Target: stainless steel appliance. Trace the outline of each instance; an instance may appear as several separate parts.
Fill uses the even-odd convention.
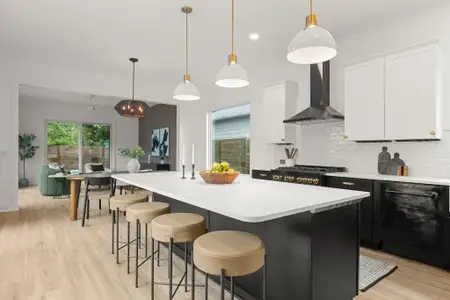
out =
[[[381,188],[382,216],[382,250],[397,255],[429,264],[448,269],[450,268],[450,221],[448,188],[441,186],[405,183],[383,183]]]
[[[253,178],[263,179],[277,181],[292,183],[312,185],[318,185],[320,186],[325,185],[325,173],[345,172],[347,168],[341,167],[320,166],[302,165],[296,165],[293,167],[282,167],[269,171],[265,171],[253,170],[252,175]]]

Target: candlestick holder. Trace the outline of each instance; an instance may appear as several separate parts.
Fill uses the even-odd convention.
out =
[[[192,174],[191,179],[196,179],[195,176],[195,164],[192,164]]]
[[[182,168],[182,175],[181,179],[186,179],[185,174],[185,166],[183,163]]]

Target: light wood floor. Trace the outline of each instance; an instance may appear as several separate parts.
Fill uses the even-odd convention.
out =
[[[116,265],[114,256],[110,254],[110,218],[106,210],[106,201],[104,201],[104,210],[100,217],[94,208],[98,203],[92,202],[91,218],[83,229],[78,222],[70,222],[68,216],[68,200],[40,196],[36,188],[20,189],[20,208],[19,212],[0,213],[0,299],[6,300],[149,300],[149,263],[141,268],[141,288],[134,289],[134,275],[126,275],[125,253],[121,257],[122,264]],[[360,294],[355,300],[450,300],[450,273],[441,270],[380,253],[364,250],[365,255],[396,263],[400,268],[367,292]],[[159,286],[156,291],[157,299],[167,299],[167,287]],[[157,280],[165,280],[166,267],[164,262],[162,267],[156,269]],[[217,287],[210,283],[210,300],[218,299]],[[190,294],[180,290],[174,299],[190,299]],[[176,259],[175,274],[180,274],[181,261]],[[197,289],[198,299],[203,299],[202,288]],[[202,284],[203,275],[196,278]],[[295,300],[293,299],[275,299],[279,300]]]

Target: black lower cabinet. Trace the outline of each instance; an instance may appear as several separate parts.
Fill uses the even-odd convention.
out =
[[[379,249],[381,243],[379,231],[381,227],[381,214],[379,200],[375,191],[374,186],[375,182],[371,180],[339,177],[326,177],[326,186],[328,187],[360,191],[369,192],[371,195],[361,201],[361,226],[360,241],[362,246],[375,249]]]
[[[172,212],[185,212],[200,213],[206,217],[208,231],[227,230],[235,230],[248,232],[256,235],[262,239],[266,248],[267,262],[267,300],[349,300],[358,295],[359,250],[358,228],[359,216],[359,205],[356,204],[314,214],[306,212],[261,223],[252,223],[242,222],[216,213],[208,211],[162,196],[154,194],[154,200],[170,203]],[[262,269],[252,274],[235,278],[237,296],[244,300],[262,300],[263,274]],[[181,258],[185,255],[181,244],[173,248]],[[225,280],[225,286],[229,288],[229,281]],[[218,281],[217,277],[211,278]]]

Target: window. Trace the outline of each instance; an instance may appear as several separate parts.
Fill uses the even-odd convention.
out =
[[[211,154],[212,158],[212,162],[220,162],[224,161],[228,162],[233,169],[245,174],[249,174],[250,170],[250,104],[236,107],[229,108],[213,112],[211,118],[212,125],[211,128],[212,150]]]
[[[63,122],[47,122],[47,161],[50,163],[57,163],[65,166],[65,169],[70,170],[76,169],[83,170],[86,163],[102,163],[106,169],[110,167],[110,146],[111,126],[102,124],[90,124]]]

